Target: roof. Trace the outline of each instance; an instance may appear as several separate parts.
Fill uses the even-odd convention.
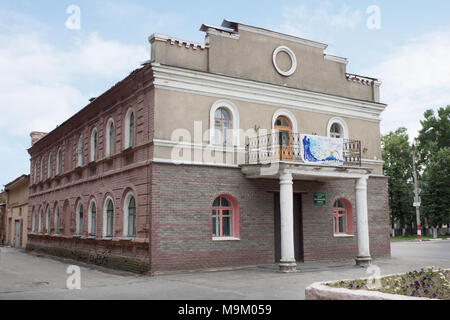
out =
[[[22,182],[27,179],[29,179],[30,175],[24,174],[23,175],[17,178],[11,182],[5,185],[5,191],[9,191],[10,190],[16,186],[21,182]]]

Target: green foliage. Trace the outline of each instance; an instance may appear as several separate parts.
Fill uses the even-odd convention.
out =
[[[402,127],[382,137],[382,156],[385,163],[383,169],[385,175],[390,177],[389,184],[389,202],[392,222],[399,221],[403,224],[414,221],[414,209],[412,206],[413,196],[412,165],[412,149],[409,143],[409,139],[406,128]]]
[[[417,139],[417,146],[419,158],[418,163],[421,169],[425,169],[429,163],[433,154],[437,152],[441,149],[450,147],[450,105],[446,107],[438,109],[437,116],[433,110],[429,109],[424,114],[425,119],[421,121],[422,128],[419,132],[419,135]]]
[[[424,214],[427,218],[428,222],[431,226],[437,227],[450,222],[450,148],[448,147],[439,150],[429,158],[429,163],[425,170],[423,178],[422,206]]]

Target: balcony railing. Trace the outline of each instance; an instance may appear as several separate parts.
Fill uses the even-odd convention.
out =
[[[361,166],[361,142],[357,140],[339,139],[315,136],[307,136],[299,134],[293,134],[285,132],[272,133],[274,134],[263,135],[249,139],[247,147],[247,164],[261,164],[270,163],[278,161],[287,161],[305,163],[310,163],[347,166]],[[330,152],[330,157],[325,161],[317,161],[310,153],[306,154],[305,151],[308,147],[305,147],[308,137],[318,137],[323,140],[332,144],[337,147]]]

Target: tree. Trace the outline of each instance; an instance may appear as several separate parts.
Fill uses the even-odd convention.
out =
[[[437,228],[450,222],[450,148],[443,148],[429,158],[429,163],[424,173],[423,178],[422,205],[424,214],[427,218],[428,222],[432,227]]]
[[[424,117],[425,119],[421,121],[422,128],[419,132],[418,138],[416,139],[419,159],[418,164],[423,171],[429,163],[432,155],[437,153],[440,149],[450,147],[450,104],[446,107],[438,108],[437,117],[434,111],[430,109],[424,112]]]
[[[389,200],[391,220],[392,223],[399,221],[403,229],[406,224],[414,221],[414,209],[412,206],[413,196],[412,152],[406,128],[402,127],[393,132],[391,132],[386,135],[382,136],[382,157],[385,162],[383,168],[385,175],[390,177],[389,184]]]

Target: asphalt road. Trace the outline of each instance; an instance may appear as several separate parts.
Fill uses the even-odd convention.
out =
[[[355,266],[353,261],[334,263],[315,263],[299,264],[298,273],[284,274],[277,272],[275,266],[266,266],[227,271],[190,273],[152,277],[107,271],[106,270],[79,264],[81,268],[81,290],[68,290],[66,286],[68,266],[77,262],[56,260],[29,254],[22,250],[0,247],[0,300],[19,299],[52,299],[63,300],[67,299],[100,300],[106,299],[171,300],[235,300],[303,300],[305,288],[313,282],[368,277],[365,269]],[[372,263],[379,267],[382,275],[410,271],[428,266],[435,266],[450,268],[450,240],[442,241],[412,242],[398,242],[392,244],[392,258],[377,259]]]

